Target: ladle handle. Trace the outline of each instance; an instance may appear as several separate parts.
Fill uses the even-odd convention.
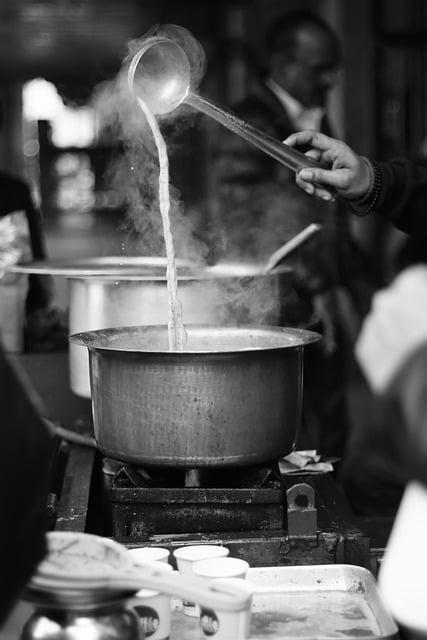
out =
[[[185,575],[167,573],[148,566],[143,568],[142,566],[131,574],[113,575],[110,580],[110,586],[115,589],[120,588],[151,589],[170,595],[177,596],[185,600],[193,601],[202,606],[225,611],[240,611],[246,609],[250,603],[250,595],[233,585],[209,585],[202,579],[194,575],[190,577]]]
[[[184,102],[214,119],[218,122],[290,169],[297,172],[304,168],[315,167],[321,166],[317,161],[296,150],[288,145],[279,141],[275,138],[263,132],[230,113],[228,113],[196,94],[189,92],[186,96]]]

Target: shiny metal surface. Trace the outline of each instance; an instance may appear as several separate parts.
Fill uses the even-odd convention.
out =
[[[76,258],[69,260],[49,260],[9,265],[8,270],[15,273],[61,276],[69,278],[86,278],[113,279],[117,278],[133,280],[154,279],[165,280],[166,258],[159,256],[97,256],[93,257]],[[179,269],[181,278],[190,278],[200,274],[200,267],[192,262],[178,259],[176,262]]]
[[[321,338],[318,334],[302,330],[263,326],[231,327],[187,326],[188,342],[185,352],[168,352],[167,347],[167,333],[164,325],[110,329],[83,333],[71,337],[72,343],[87,346],[89,350],[95,437],[102,452],[107,456],[140,465],[172,466],[186,468],[256,465],[275,461],[292,450],[301,418],[303,375],[303,347]]]
[[[138,618],[132,610],[125,607],[126,600],[107,603],[102,606],[98,605],[83,607],[80,611],[67,608],[46,607],[41,603],[37,605],[34,613],[24,626],[20,640],[81,640],[85,638],[92,640],[141,640],[143,637],[140,630]]]
[[[246,578],[254,592],[251,613],[250,640],[309,640],[313,638],[333,640],[339,637],[349,640],[390,640],[399,638],[397,626],[382,602],[374,577],[367,569],[353,565],[331,564],[323,565],[288,566],[249,568]],[[177,609],[173,611],[171,629],[174,640],[200,640],[199,620],[184,615]]]
[[[242,275],[238,265],[200,273],[200,277],[179,277],[179,295],[183,310],[183,320],[186,325],[199,324],[218,324],[256,321],[274,323],[278,322],[280,303],[280,290],[287,278],[287,273],[262,276],[253,269],[253,275]],[[79,277],[69,279],[69,323],[70,333],[121,326],[168,324],[168,296],[165,275],[151,278],[147,276],[139,280],[129,279],[125,276],[114,279]],[[70,344],[70,377],[72,390],[80,396],[90,397],[90,388],[88,358],[86,351],[74,344]]]
[[[128,72],[128,78],[129,86],[136,96],[144,102],[152,113],[160,115],[168,113],[178,107],[188,94],[191,80],[191,67],[187,56],[183,48],[177,43],[165,37],[153,37],[148,39],[144,45],[131,61]]]

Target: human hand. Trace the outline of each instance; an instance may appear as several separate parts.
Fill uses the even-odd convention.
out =
[[[379,393],[384,393],[389,388],[390,384],[412,354],[422,345],[427,344],[427,324],[425,320],[427,316],[427,266],[416,266],[404,270],[389,287],[375,294],[371,311],[366,318],[356,344],[355,355],[372,389]]]
[[[343,142],[327,136],[316,131],[302,131],[291,135],[283,142],[292,147],[306,146],[310,147],[306,155],[318,161],[323,166],[319,168],[304,168],[297,173],[296,179],[297,185],[308,193],[326,200],[331,200],[330,191],[322,187],[333,187],[339,195],[347,199],[355,199],[363,197],[369,190],[371,179],[368,164],[347,145]]]

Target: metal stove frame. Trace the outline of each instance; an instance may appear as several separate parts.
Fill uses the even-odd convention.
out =
[[[375,573],[382,549],[372,548],[370,537],[356,520],[346,499],[330,473],[289,475],[282,477],[282,487],[249,489],[121,487],[106,486],[102,471],[102,458],[94,449],[66,443],[63,479],[59,498],[53,497],[50,504],[52,529],[61,530],[85,531],[110,536],[129,547],[144,546],[163,546],[171,550],[187,544],[216,543],[227,545],[233,556],[244,558],[253,566],[308,565],[338,563],[352,564],[368,568]],[[173,532],[154,530],[153,521],[161,514],[160,521],[172,520],[180,525]],[[211,530],[190,532],[186,524],[205,518]],[[226,531],[215,531],[214,521],[219,511],[229,524]],[[217,511],[209,515],[205,505],[210,501],[215,503]],[[260,510],[260,498],[264,501]]]

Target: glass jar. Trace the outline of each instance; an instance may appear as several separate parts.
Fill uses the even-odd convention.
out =
[[[35,604],[35,610],[33,614],[24,626],[21,636],[21,640],[82,640],[86,639],[95,640],[141,640],[144,636],[143,631],[140,627],[138,618],[132,609],[126,607],[127,599],[121,599],[108,602],[69,606],[58,606],[47,605],[39,602]]]

